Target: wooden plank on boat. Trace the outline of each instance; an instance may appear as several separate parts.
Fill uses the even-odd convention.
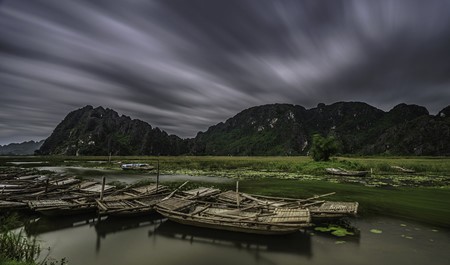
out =
[[[220,191],[219,189],[203,187],[200,187],[195,189],[184,191],[183,191],[184,193],[189,195],[188,197],[189,199],[204,198],[212,196],[220,193]]]
[[[340,213],[357,214],[358,204],[357,202],[338,202],[328,201],[317,207],[311,207],[310,209],[312,213]]]
[[[98,184],[98,182],[92,181],[84,181],[80,183],[79,186],[80,189],[84,189],[91,186]]]
[[[73,204],[69,202],[62,200],[30,200],[32,201],[28,201],[28,204],[31,209],[52,207],[69,206]]]
[[[237,192],[230,190],[229,191],[223,192],[219,194],[217,198],[220,200],[227,202],[233,203],[237,203],[238,200],[239,202],[239,204],[247,198],[242,194],[238,194],[240,195],[238,199]]]
[[[142,186],[140,187],[132,188],[131,190],[137,193],[142,194],[150,194],[162,191],[167,190],[167,188],[166,186],[158,185],[158,186],[155,184],[151,184],[149,185]]]
[[[27,204],[22,202],[6,201],[0,200],[0,209],[14,209],[23,208],[27,207]]]
[[[78,179],[72,178],[69,178],[60,180],[55,180],[49,183],[52,185],[61,186],[72,184],[78,183],[81,181]]]
[[[21,180],[33,180],[41,177],[41,175],[28,175],[26,176],[17,177],[14,179]]]
[[[102,189],[102,185],[100,184],[96,184],[91,186],[90,186],[86,188],[80,189],[81,191],[86,192],[97,193],[101,193]],[[104,190],[105,191],[111,190],[115,188],[114,186],[109,185],[105,185]]]
[[[195,201],[193,201],[182,199],[174,198],[170,198],[166,200],[164,200],[162,201],[157,204],[158,207],[172,211],[176,211],[187,208],[195,203]]]
[[[304,209],[296,208],[292,209],[284,208],[278,208],[273,211],[274,215],[269,216],[265,217],[261,217],[261,221],[272,223],[293,223],[310,222],[310,213],[308,209]]]

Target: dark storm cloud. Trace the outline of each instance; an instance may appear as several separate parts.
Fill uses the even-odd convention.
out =
[[[169,132],[188,137],[251,106],[276,102],[291,103],[313,108],[318,102],[332,103],[338,101],[363,101],[386,110],[401,102],[425,105],[433,114],[450,103],[450,1],[360,1],[262,1],[258,0],[220,1],[172,1],[105,1],[12,0],[0,2],[0,143],[45,138],[68,112],[88,104],[112,108],[123,114],[144,120]]]

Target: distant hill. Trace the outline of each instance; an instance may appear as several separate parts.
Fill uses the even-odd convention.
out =
[[[20,143],[13,143],[6,145],[0,145],[0,155],[33,155],[35,151],[39,149],[42,145],[44,142],[44,140],[42,140],[38,142],[32,141],[27,141]]]
[[[450,106],[445,108],[436,115],[430,115],[425,107],[414,105],[400,104],[386,112],[362,102],[338,102],[330,105],[320,104],[315,108],[307,109],[301,106],[286,104],[274,104],[252,107],[241,112],[225,121],[212,126],[206,132],[199,132],[195,138],[184,139],[171,135],[140,120],[133,120],[125,116],[120,116],[113,110],[88,106],[70,113],[56,128],[36,154],[95,155],[106,155],[110,152],[115,155],[177,155],[182,154],[205,155],[302,155],[307,154],[311,146],[312,134],[334,135],[340,143],[340,153],[348,154],[432,155],[450,155]]]
[[[188,152],[186,140],[183,140],[177,136],[169,135],[158,128],[153,128],[148,123],[125,116],[120,116],[115,111],[101,107],[93,108],[91,105],[86,107],[76,110],[68,114],[62,122],[56,127],[51,136],[47,138],[42,146],[36,153],[42,155],[107,155],[110,153],[114,155],[176,155],[183,154]]]
[[[357,102],[339,102],[330,105],[320,104],[315,108],[309,109],[297,105],[281,104],[273,104],[254,107],[243,111],[223,123],[212,126],[205,132],[199,132],[191,144],[191,153],[199,155],[302,155],[307,154],[311,146],[312,135],[316,133],[335,136],[340,143],[341,148],[340,152],[346,154],[368,154],[417,155],[450,155],[450,107],[445,108],[436,116],[430,115],[424,107],[415,105],[399,104],[387,113],[365,103]]]

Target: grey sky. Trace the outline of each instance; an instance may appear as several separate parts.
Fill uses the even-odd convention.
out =
[[[345,1],[275,1],[261,0],[213,1],[174,0],[154,1],[141,0],[119,1],[6,0],[0,3],[0,144],[46,138],[67,113],[88,104],[107,107],[182,137],[194,137],[196,133],[230,117],[242,110],[257,105],[272,103],[290,103],[312,108],[320,102],[331,103],[338,101],[363,101],[386,111],[401,102],[423,105],[433,114],[450,104],[450,1],[441,0]]]

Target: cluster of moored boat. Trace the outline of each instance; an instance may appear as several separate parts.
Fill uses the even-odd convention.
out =
[[[202,187],[189,190],[181,190],[186,183],[172,191],[168,187],[153,183],[138,187],[134,186],[118,189],[113,186],[91,181],[84,181],[71,177],[50,178],[38,175],[28,175],[30,176],[10,177],[0,176],[0,210],[30,209],[45,215],[69,215],[96,211],[101,215],[113,215],[127,216],[151,214],[156,211],[167,218],[179,223],[209,228],[251,233],[266,234],[280,234],[291,233],[312,225],[315,220],[323,218],[338,218],[357,214],[358,202],[342,202],[326,201],[322,198],[335,193],[330,193],[303,199],[284,198],[263,196],[244,193],[236,191],[224,191],[214,188]]]

